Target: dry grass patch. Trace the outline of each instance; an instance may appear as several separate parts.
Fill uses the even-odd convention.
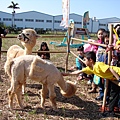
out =
[[[6,92],[7,90],[10,86],[10,81],[7,75],[5,75],[3,67],[6,60],[6,53],[2,53],[2,58],[0,62],[0,120],[110,120],[115,119],[113,120],[118,120],[120,116],[112,118],[106,118],[102,117],[99,111],[99,105],[97,105],[102,103],[94,100],[94,99],[97,95],[97,93],[88,94],[87,91],[87,81],[83,81],[77,82],[77,90],[76,95],[70,98],[66,98],[61,95],[59,89],[56,85],[55,90],[57,95],[56,100],[58,108],[58,111],[54,111],[50,108],[50,104],[49,99],[46,99],[46,104],[45,102],[46,110],[41,109],[40,106],[40,99],[39,90],[41,89],[41,85],[39,83],[29,80],[27,82],[26,93],[23,97],[24,105],[27,107],[23,110],[18,109],[14,110],[10,110],[8,107],[8,97]],[[34,50],[37,50],[39,48],[40,44],[42,41],[46,41],[51,51],[66,51],[66,47],[58,47],[48,44],[52,41],[57,41],[55,42],[60,43],[63,39],[64,38],[58,39],[44,38],[39,38],[35,47],[34,46]],[[51,53],[51,60],[55,65],[57,67],[61,68],[61,70],[64,70],[65,66],[66,58],[66,54],[64,53]],[[13,38],[9,39],[4,38],[3,41],[3,45],[2,50],[7,50],[11,45],[16,44],[21,46],[20,41],[17,40],[17,38]],[[68,64],[68,68],[69,70],[72,65],[75,65],[75,58],[74,56],[70,54]],[[76,77],[66,76],[65,79],[66,80],[76,81]],[[72,51],[76,53],[76,48],[71,48]],[[15,106],[16,109],[19,106]]]

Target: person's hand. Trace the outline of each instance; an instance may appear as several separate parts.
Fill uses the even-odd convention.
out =
[[[61,72],[62,75],[64,76],[68,76],[69,74],[70,73],[65,73]]]
[[[80,70],[76,70],[76,71],[70,73],[70,75],[78,75],[80,72]]]
[[[44,57],[44,55],[41,55],[42,60]]]
[[[46,55],[42,54],[41,57],[42,59],[46,59]]]
[[[114,45],[113,47],[113,45],[108,45],[106,49],[106,53],[107,52],[111,50],[113,50]]]
[[[116,50],[120,50],[120,45],[116,45],[115,48]]]

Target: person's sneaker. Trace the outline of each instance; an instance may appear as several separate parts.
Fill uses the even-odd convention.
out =
[[[113,112],[107,111],[109,112],[104,112],[103,111],[102,116],[107,117],[115,117],[115,113],[112,111]]]

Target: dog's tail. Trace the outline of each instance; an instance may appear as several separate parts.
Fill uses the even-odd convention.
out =
[[[10,78],[11,76],[11,65],[15,62],[11,59],[7,59],[7,61],[6,61],[4,66],[5,74],[7,74]]]
[[[74,83],[70,81],[65,81],[62,75],[61,76],[58,82],[57,82],[61,89],[61,94],[65,97],[73,97],[71,96],[75,95],[76,89],[77,91],[76,83]]]

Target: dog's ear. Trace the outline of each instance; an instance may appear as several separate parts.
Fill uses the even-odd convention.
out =
[[[38,37],[42,37],[40,35],[36,34],[37,39]]]

